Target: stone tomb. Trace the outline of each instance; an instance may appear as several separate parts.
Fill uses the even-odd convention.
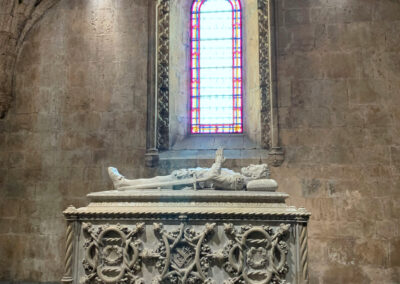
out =
[[[89,194],[90,204],[86,207],[77,209],[71,206],[63,212],[67,220],[65,272],[62,283],[231,283],[308,283],[307,250],[307,222],[311,213],[302,208],[298,209],[284,204],[288,194],[272,191],[236,191],[216,190],[128,189],[123,191],[117,190],[93,193]]]

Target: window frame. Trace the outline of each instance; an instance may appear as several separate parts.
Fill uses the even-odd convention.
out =
[[[193,138],[189,131],[190,123],[186,123],[186,130],[183,136],[176,133],[176,126],[172,118],[176,111],[171,101],[176,100],[178,95],[172,84],[175,70],[173,64],[174,56],[181,50],[176,50],[174,28],[182,19],[179,13],[173,14],[177,4],[180,0],[157,0],[149,2],[148,81],[148,104],[146,154],[146,161],[158,161],[158,153],[167,154],[169,160],[174,158],[172,152],[178,152],[185,149],[175,146],[181,142]],[[252,30],[252,44],[256,43],[258,52],[257,65],[258,84],[249,91],[257,91],[256,98],[261,102],[256,118],[250,118],[255,122],[260,122],[260,126],[255,132],[260,138],[255,145],[244,145],[243,149],[237,148],[235,150],[246,151],[250,148],[261,151],[263,155],[274,157],[273,165],[280,165],[284,158],[279,140],[278,117],[276,99],[277,94],[276,85],[276,56],[275,52],[277,43],[275,33],[276,12],[275,0],[243,0],[242,5],[242,21],[247,24],[245,13],[249,3],[253,1],[251,15],[257,20],[256,32]],[[248,98],[252,95],[248,93],[248,82],[256,77],[245,73],[250,69],[246,62],[247,42],[245,38],[249,35],[244,34],[242,46],[243,54],[243,105],[246,106]],[[247,115],[243,116],[244,134],[201,134],[202,138],[210,138],[218,140],[221,135],[229,137],[220,141],[231,145],[232,138],[238,137],[252,140],[252,133],[246,132],[246,127],[249,123],[248,112],[244,110]],[[208,149],[214,149],[218,146],[222,146],[229,150],[229,145],[218,145],[208,144]],[[195,143],[185,150],[198,150],[199,143]],[[189,114],[190,106],[187,102],[186,110]],[[236,157],[246,158],[242,153]],[[189,88],[185,90],[178,89],[179,92],[186,92]],[[152,166],[153,162],[148,162],[148,166]],[[171,25],[170,12],[173,20]],[[189,11],[192,4],[190,0]],[[191,58],[187,56],[188,63]],[[253,51],[252,56],[257,56]],[[149,158],[152,154],[155,158]],[[197,159],[203,158],[197,155]],[[181,1],[184,4],[189,2]],[[189,154],[188,158],[192,158]]]

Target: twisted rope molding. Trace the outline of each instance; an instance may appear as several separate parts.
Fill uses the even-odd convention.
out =
[[[225,213],[217,212],[212,212],[202,213],[186,211],[160,212],[118,212],[100,211],[95,212],[82,212],[74,214],[83,219],[86,218],[109,218],[113,219],[122,218],[138,217],[144,218],[144,217],[160,219],[160,214],[165,218],[179,220],[183,215],[185,218],[198,219],[207,218],[211,219],[216,218],[222,219],[225,217],[228,219],[236,218],[246,220],[246,219],[266,217],[272,217],[276,219],[281,219],[285,218],[292,219],[294,218],[303,220],[305,221],[309,219],[310,213],[265,213],[261,212],[251,213],[223,212]],[[64,212],[64,215],[68,218],[69,214]]]
[[[301,259],[302,275],[302,279],[304,283],[308,283],[308,248],[307,243],[308,239],[307,232],[307,226],[305,225],[299,225],[301,226],[300,237],[300,255]]]
[[[72,241],[74,236],[73,233],[73,222],[69,221],[67,226],[66,235],[66,246],[64,264],[64,275],[62,279],[62,283],[72,283],[73,279],[72,278],[72,259],[73,247],[73,243]]]

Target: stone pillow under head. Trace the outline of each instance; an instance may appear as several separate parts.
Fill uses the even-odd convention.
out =
[[[246,187],[247,189],[247,191],[276,191],[276,190],[278,187],[278,185],[276,181],[272,179],[260,179],[256,180],[253,180],[248,182]]]

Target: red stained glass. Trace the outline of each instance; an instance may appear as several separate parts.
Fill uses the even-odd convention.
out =
[[[242,40],[241,21],[241,5],[239,0],[193,0],[191,15],[191,127],[191,133],[243,133],[242,108],[242,55],[241,44]]]

